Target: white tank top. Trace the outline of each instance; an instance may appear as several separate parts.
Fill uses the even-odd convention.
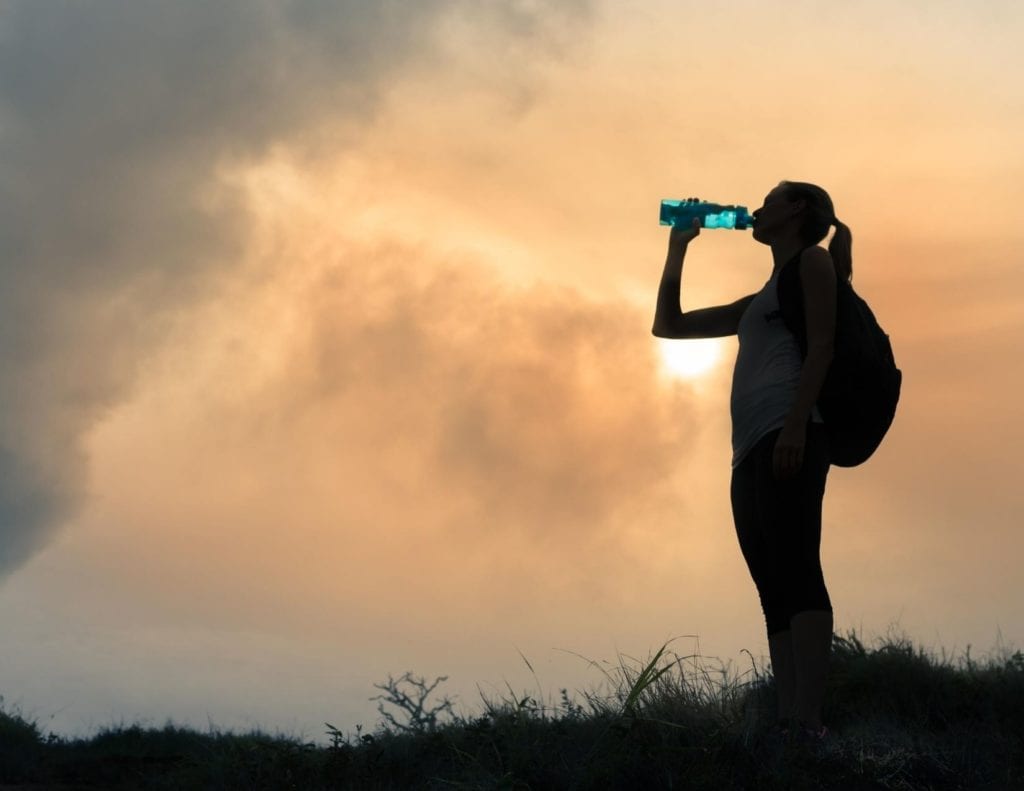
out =
[[[738,325],[739,347],[733,377],[731,397],[733,468],[737,466],[764,435],[783,426],[796,397],[802,368],[802,357],[795,338],[784,324],[777,299],[777,271],[749,304]],[[815,406],[812,410],[812,421],[822,422],[819,410]]]

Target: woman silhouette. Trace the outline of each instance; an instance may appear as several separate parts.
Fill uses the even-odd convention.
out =
[[[829,460],[827,438],[815,403],[832,359],[836,317],[836,282],[852,278],[851,233],[835,216],[832,201],[822,188],[808,183],[783,181],[768,194],[761,208],[754,211],[753,239],[771,248],[774,263],[771,277],[760,291],[726,305],[684,312],[680,308],[681,273],[687,247],[700,233],[699,219],[689,228],[673,227],[652,330],[657,337],[686,339],[738,335],[739,347],[733,378],[731,400],[733,454],[731,492],[733,515],[739,544],[758,593],[766,623],[770,654],[777,692],[780,727],[797,726],[802,734],[819,740],[827,734],[821,716],[834,618],[820,563],[821,513]],[[791,261],[798,267],[803,294],[808,346],[805,359],[782,319],[775,288],[780,271]],[[818,246],[833,225],[837,228],[827,250]]]

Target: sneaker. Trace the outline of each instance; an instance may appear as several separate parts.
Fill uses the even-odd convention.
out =
[[[816,727],[801,724],[796,729],[796,740],[799,744],[807,746],[816,747],[823,745],[828,741],[829,731],[827,727],[823,725]]]
[[[785,738],[789,736],[795,724],[794,719],[787,717],[778,719],[773,728],[775,733]]]
[[[829,731],[825,724],[819,727],[821,728],[805,727],[804,732],[819,740],[822,740],[828,737]]]

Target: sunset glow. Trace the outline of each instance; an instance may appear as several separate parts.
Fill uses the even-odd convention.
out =
[[[714,368],[722,358],[721,340],[713,339],[681,340],[657,339],[658,349],[663,367],[669,376],[683,380],[690,380],[702,377]]]

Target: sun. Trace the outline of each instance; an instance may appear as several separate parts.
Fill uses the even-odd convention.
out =
[[[682,380],[695,380],[710,372],[722,358],[722,345],[720,339],[702,339],[682,340],[658,338],[657,340],[663,371],[670,378]]]

